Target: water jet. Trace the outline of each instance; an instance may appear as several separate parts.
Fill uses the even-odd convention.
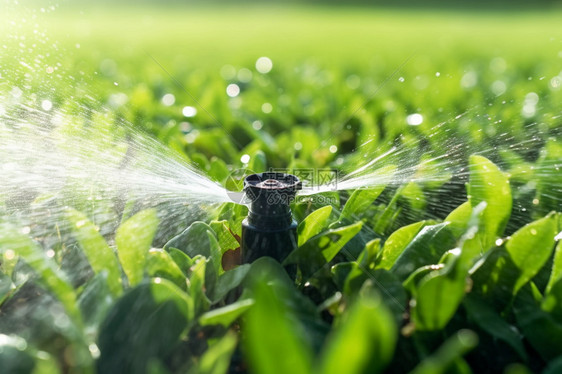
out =
[[[266,172],[249,175],[244,182],[244,192],[250,202],[249,213],[242,223],[241,249],[243,263],[250,263],[260,257],[269,256],[281,261],[293,250],[298,247],[297,232],[297,222],[293,219],[290,204],[294,199],[298,190],[302,189],[302,183],[296,176],[277,172]]]

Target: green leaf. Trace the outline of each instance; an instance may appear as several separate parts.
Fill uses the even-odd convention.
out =
[[[208,232],[213,233],[213,229],[210,226],[203,222],[198,221],[191,224],[188,228],[165,244],[164,249],[172,248],[176,248],[182,251],[192,258],[198,255],[201,255],[207,258],[211,258],[211,244],[209,240]]]
[[[320,233],[325,227],[328,219],[332,211],[332,206],[329,205],[316,210],[310,214],[299,224],[297,229],[298,241],[298,245],[301,246],[311,238],[316,235]]]
[[[422,221],[402,227],[391,234],[385,242],[381,254],[381,260],[377,267],[384,269],[390,269],[398,257],[419,232],[422,227],[426,225],[426,221]]]
[[[146,266],[147,274],[152,277],[161,277],[169,280],[182,289],[187,290],[186,277],[177,265],[167,251],[157,248],[153,248],[149,250],[147,257]]]
[[[237,267],[231,270],[225,272],[218,278],[216,286],[212,298],[214,304],[220,301],[232,290],[239,286],[245,278],[251,266],[250,264],[244,264]]]
[[[207,349],[199,361],[196,367],[189,371],[190,374],[227,374],[230,367],[231,357],[237,345],[237,338],[235,334],[231,332],[229,332],[218,341]]]
[[[51,258],[47,258],[43,250],[35,242],[25,235],[18,232],[15,228],[6,226],[0,226],[0,251],[3,254],[8,251],[12,251],[26,262],[40,277],[40,281],[48,290],[54,294],[64,307],[67,313],[78,328],[82,325],[82,320],[81,315],[76,303],[77,299],[76,293],[71,285],[57,270],[57,266]]]
[[[118,228],[115,239],[117,246],[119,259],[131,286],[137,285],[142,279],[144,274],[146,259],[159,223],[155,210],[150,209],[139,212],[125,222]]]
[[[241,246],[240,244],[230,230],[228,226],[228,221],[224,220],[220,221],[211,221],[210,225],[217,237],[221,250],[221,254],[223,254],[229,250],[234,250]]]
[[[476,155],[472,155],[469,159],[470,180],[468,186],[468,192],[470,204],[473,208],[483,201],[487,203],[486,209],[483,213],[479,228],[479,235],[483,250],[485,251],[492,247],[498,237],[502,235],[511,213],[512,203],[511,189],[507,175],[502,172],[496,165],[484,157]]]
[[[386,185],[380,185],[375,187],[362,189],[358,189],[353,192],[345,204],[340,216],[340,221],[352,220],[350,219],[356,220],[356,217],[363,213],[369,208],[382,192],[385,189]],[[394,171],[395,167],[393,166],[391,171],[392,172]]]
[[[113,304],[113,299],[107,283],[107,273],[103,271],[94,276],[87,282],[78,299],[78,303],[85,323],[92,332],[97,332],[97,328],[104,318],[111,305]]]
[[[11,336],[0,334],[0,366],[2,373],[13,374],[55,374],[61,372],[56,362],[47,352],[37,351],[29,346],[29,343],[22,338],[15,336]]]
[[[198,316],[210,309],[209,308],[211,303],[207,296],[205,292],[205,277],[207,262],[204,257],[199,256],[198,258],[194,259],[194,264],[192,268],[192,272],[189,278],[189,292],[194,301],[195,309],[195,314]]]
[[[444,222],[448,222],[450,223],[449,227],[457,237],[458,236],[462,235],[465,231],[472,214],[472,204],[468,201],[459,206],[454,210],[445,218]]]
[[[562,279],[562,239],[559,239],[558,245],[556,246],[553,264],[549,281],[546,288],[546,293],[548,293],[552,287],[558,280]],[[559,221],[562,222],[562,217],[561,219],[559,215]],[[562,234],[557,234],[560,235]]]
[[[546,362],[562,355],[562,346],[560,343],[562,340],[562,325],[551,315],[547,312],[542,310],[533,293],[532,286],[532,282],[522,287],[515,300],[513,306],[513,310],[516,318],[517,324],[527,339],[533,347]]]
[[[513,348],[523,360],[527,361],[527,354],[524,347],[521,335],[516,328],[507,322],[492,308],[477,297],[470,294],[463,300],[463,305],[467,311],[469,318],[481,328],[495,338],[502,340]]]
[[[456,311],[458,306],[464,297],[466,285],[465,276],[466,273],[458,269],[457,262],[453,260],[454,264],[446,266],[442,269],[430,273],[423,278],[420,283],[417,290],[415,299],[416,303],[412,311],[412,318],[417,330],[436,330],[444,328]]]
[[[514,289],[514,295],[526,283],[533,278],[546,262],[551,255],[555,242],[554,238],[557,232],[558,221],[556,214],[549,214],[548,216],[528,224],[514,233],[506,244],[506,248],[516,266],[521,270],[521,274],[516,283]]]
[[[455,361],[474,348],[478,342],[478,337],[472,330],[460,330],[445,341],[441,347],[439,347],[437,351],[422,361],[412,372],[412,374],[437,374],[446,373],[449,368],[455,363]]]
[[[185,276],[189,276],[191,272],[191,267],[193,264],[193,260],[186,254],[182,251],[176,248],[168,248],[167,250],[170,256],[175,263],[181,270]]]
[[[121,275],[118,259],[99,232],[95,225],[83,214],[71,208],[67,208],[65,212],[67,218],[71,225],[74,237],[75,237],[87,258],[96,275],[102,271],[107,271],[107,282],[112,295],[119,296],[123,290]]]
[[[448,250],[453,248],[455,244],[455,239],[450,231],[447,227],[448,223],[442,223],[437,225],[425,226],[419,232],[400,254],[390,269],[400,280],[404,280],[416,269],[422,266],[437,263],[443,254]]]
[[[362,229],[362,221],[357,223],[339,228],[330,230],[322,234],[317,236],[292,252],[284,262],[284,265],[292,264],[296,263],[302,271],[304,278],[308,278],[324,265],[333,259],[343,246],[357,234]]]
[[[3,302],[15,288],[15,287],[10,277],[1,272],[0,273],[0,306],[1,306]]]
[[[97,362],[97,373],[135,373],[142,374],[147,373],[148,364],[153,360],[163,361],[175,348],[186,330],[188,322],[192,316],[189,312],[192,308],[190,299],[186,294],[170,282],[163,279],[154,279],[149,282],[144,282],[127,292],[113,305],[99,329],[98,346],[101,354]]]
[[[549,362],[542,374],[558,374],[562,372],[562,357],[559,357]]]
[[[301,332],[297,331],[299,326],[295,325],[289,315],[291,311],[284,302],[283,297],[276,292],[274,286],[260,282],[254,284],[255,304],[246,314],[243,333],[246,339],[245,343],[249,366],[252,372],[264,374],[284,374],[288,373],[299,374],[309,374],[311,370],[312,355]]]
[[[254,304],[254,299],[244,298],[241,300],[239,300],[233,303],[220,308],[214,309],[210,311],[203,314],[199,319],[199,323],[201,326],[216,325],[221,325],[227,328],[247,310]]]
[[[328,338],[320,359],[320,372],[324,374],[337,374],[346,373],[353,374],[382,372],[392,358],[397,337],[397,330],[392,316],[380,298],[373,295],[362,295],[344,314],[341,321]]]

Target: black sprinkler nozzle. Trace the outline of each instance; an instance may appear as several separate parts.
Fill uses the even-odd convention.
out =
[[[292,216],[290,204],[294,199],[298,190],[302,189],[302,183],[295,175],[271,172],[248,175],[244,182],[244,192],[250,201],[249,214],[242,224],[241,250],[243,263],[250,263],[260,257],[267,256],[272,257],[281,262],[293,250],[298,247],[297,232],[297,223]]]

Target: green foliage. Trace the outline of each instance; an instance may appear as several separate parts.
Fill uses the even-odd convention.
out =
[[[473,35],[442,24],[439,12],[420,14],[416,11],[310,8],[278,13],[293,25],[270,18],[272,9],[230,9],[232,13],[210,17],[215,10],[156,11],[148,18],[134,9],[92,14],[94,28],[70,25],[64,10],[54,12],[53,41],[59,36],[73,53],[53,53],[49,44],[34,77],[9,52],[1,56],[0,113],[6,110],[10,121],[0,123],[0,140],[30,118],[6,105],[18,100],[16,86],[32,93],[33,104],[48,98],[55,106],[46,116],[45,127],[65,146],[64,137],[90,129],[126,139],[128,130],[117,125],[125,119],[173,149],[183,161],[199,168],[212,179],[235,189],[234,170],[246,167],[256,172],[274,168],[354,171],[367,165],[376,177],[371,187],[299,197],[292,207],[298,225],[298,246],[281,265],[268,257],[249,264],[238,264],[241,228],[248,207],[232,203],[206,209],[208,216],[176,220],[180,230],[172,231],[161,219],[187,200],[160,207],[152,198],[99,207],[94,196],[79,196],[67,190],[72,206],[55,206],[45,193],[11,207],[10,191],[0,190],[0,372],[51,373],[343,373],[561,372],[562,302],[561,184],[560,161],[560,70],[555,40],[560,37],[559,13],[494,15],[494,23],[470,13],[450,16],[475,27]],[[265,75],[254,69],[257,56],[271,56],[274,69]],[[34,214],[39,208],[65,217],[63,222],[38,222]],[[101,145],[110,157],[126,159],[126,146]],[[30,49],[31,27],[16,38],[19,50]],[[524,113],[529,93],[541,98],[534,114]],[[462,153],[453,169],[441,163],[449,151]],[[419,126],[407,125],[408,114],[424,114]],[[241,88],[238,97],[228,97],[224,91],[230,83]],[[415,46],[420,53],[391,75]],[[186,119],[181,110],[186,105],[197,107],[197,115]],[[80,29],[92,34],[83,41],[68,31]],[[163,64],[174,80],[145,55],[147,51]],[[175,102],[168,107],[160,101],[165,94],[174,94]],[[524,43],[530,32],[550,37]],[[46,76],[43,63],[57,67],[55,75]],[[99,225],[95,215],[111,218],[108,225]],[[274,42],[281,29],[287,44]],[[447,39],[464,41],[446,49]],[[372,162],[397,145],[398,151]],[[73,84],[62,78],[65,65]],[[360,40],[376,41],[366,49]],[[136,30],[133,39],[121,30]],[[61,67],[52,59],[62,54]],[[146,27],[155,18],[159,27]],[[238,27],[250,23],[249,32]],[[444,48],[434,48],[437,38]],[[515,45],[525,44],[525,54]]]

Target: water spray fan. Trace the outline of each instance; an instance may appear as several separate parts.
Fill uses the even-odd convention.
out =
[[[249,175],[244,182],[244,192],[250,201],[249,214],[242,224],[242,242],[241,246],[243,262],[250,263],[260,257],[269,256],[281,261],[293,250],[298,247],[297,232],[297,222],[293,219],[290,204],[294,199],[298,190],[302,189],[302,182],[294,175],[272,172],[265,172]]]

